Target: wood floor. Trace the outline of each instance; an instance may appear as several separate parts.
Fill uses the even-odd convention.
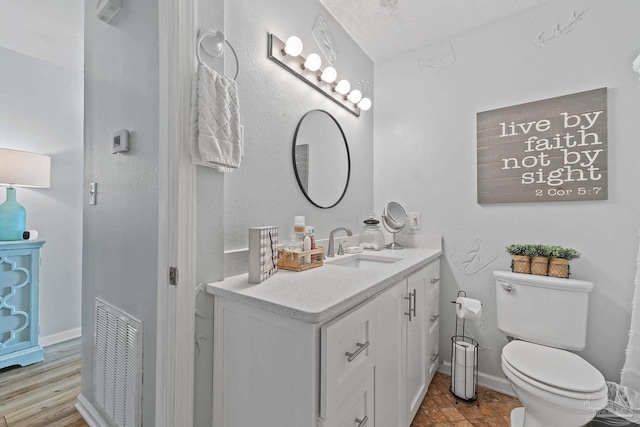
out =
[[[0,370],[0,427],[83,427],[87,425],[75,408],[76,399],[80,390],[80,338],[43,348],[46,354],[44,362],[22,367],[8,367]]]

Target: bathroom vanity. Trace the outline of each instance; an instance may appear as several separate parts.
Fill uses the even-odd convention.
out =
[[[321,267],[301,272],[282,271],[259,285],[249,284],[245,274],[207,285],[207,291],[214,295],[214,374],[213,425],[217,427],[243,427],[255,425],[270,427],[409,426],[419,407],[438,365],[439,305],[439,260],[441,249],[415,249],[338,256]]]

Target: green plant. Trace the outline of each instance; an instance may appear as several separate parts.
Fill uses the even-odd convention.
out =
[[[579,258],[581,254],[577,251],[575,249],[569,248],[563,248],[562,252],[558,258],[560,258],[568,260],[568,261]]]
[[[529,245],[521,244],[513,244],[506,247],[506,250],[509,254],[517,256],[530,256],[526,253]]]
[[[549,251],[549,257],[556,258],[562,258],[562,256],[565,250],[563,247],[556,245],[552,246],[550,246]]]
[[[550,256],[551,248],[550,246],[539,244],[535,244],[534,247],[535,255],[531,256],[547,258]]]
[[[525,247],[525,255],[529,257],[534,257],[539,256],[537,246],[539,245],[530,244],[526,244]]]

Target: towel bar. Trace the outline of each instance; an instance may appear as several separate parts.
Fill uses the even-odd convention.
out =
[[[198,30],[198,37],[196,45],[196,56],[199,64],[203,63],[200,53],[201,46],[208,55],[215,57],[221,56],[224,52],[224,43],[227,44],[233,53],[236,65],[236,73],[232,80],[236,80],[239,74],[239,62],[237,54],[231,43],[227,40],[223,32],[208,29]],[[211,52],[205,48],[202,44],[203,39],[210,36],[216,40],[215,47],[215,51]]]

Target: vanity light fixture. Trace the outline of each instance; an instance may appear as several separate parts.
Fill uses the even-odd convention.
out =
[[[320,68],[322,63],[321,59],[319,55],[315,53],[310,53],[307,57],[304,63],[303,64],[302,68],[305,69],[312,71],[318,71]]]
[[[345,79],[338,79],[338,71],[330,65],[321,70],[322,61],[319,55],[315,53],[311,53],[306,57],[302,55],[303,44],[299,37],[291,36],[285,42],[272,34],[268,34],[268,57],[282,67],[356,116],[360,117],[360,112],[368,110],[371,106],[371,100],[367,98],[362,99],[362,93],[356,89],[352,91],[350,83]]]
[[[370,109],[372,105],[372,103],[370,99],[365,97],[364,99],[363,97],[357,105],[361,110],[366,111]]]
[[[337,84],[334,88],[335,92],[336,92],[342,95],[346,95],[349,93],[350,89],[350,84],[348,80],[342,79]]]
[[[286,40],[285,46],[283,50],[284,54],[289,55],[295,57],[299,56],[302,52],[303,48],[303,44],[301,40],[296,36],[291,36]]]
[[[347,95],[347,99],[354,104],[358,104],[362,98],[362,93],[358,90],[356,89],[352,91]]]
[[[337,76],[337,72],[335,68],[328,66],[323,70],[319,79],[327,83],[332,83],[336,80]]]

